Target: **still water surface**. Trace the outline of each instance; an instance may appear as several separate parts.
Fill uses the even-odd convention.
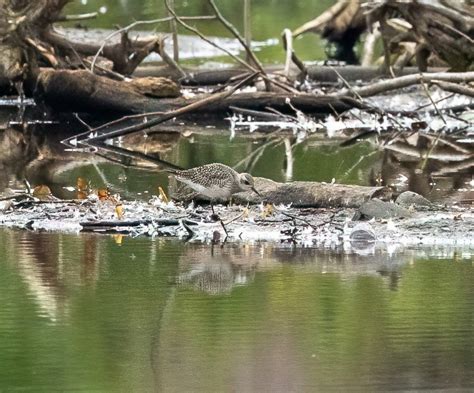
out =
[[[381,249],[364,256],[338,249],[293,248],[277,244],[228,244],[221,246],[185,243],[176,240],[21,232],[1,229],[0,240],[0,391],[53,392],[278,392],[424,390],[474,391],[474,250],[419,249],[393,253]],[[461,176],[437,180],[434,188],[429,173],[417,174],[415,165],[400,165],[400,161],[366,143],[344,149],[311,139],[297,146],[292,139],[292,157],[286,156],[284,143],[264,147],[264,139],[238,137],[230,141],[227,126],[221,136],[195,135],[170,141],[171,146],[158,152],[162,158],[187,168],[214,161],[234,165],[261,148],[260,158],[245,162],[239,169],[279,181],[306,180],[372,185],[379,172],[387,185],[404,175],[409,187],[432,199],[451,197],[454,188],[463,189],[468,179]],[[82,164],[63,170],[76,159],[62,152],[16,173],[4,170],[0,177],[5,185],[17,185],[25,176],[34,184],[49,184],[56,196],[70,198],[63,186],[74,186],[78,175],[88,179],[95,188],[106,185],[126,198],[148,198],[166,183],[166,176],[84,159]],[[294,28],[315,16],[334,1],[261,1],[254,1],[253,40],[278,38],[284,27]],[[90,12],[105,4],[108,13],[89,24],[94,28],[165,16],[162,1],[92,1],[71,3],[70,12]],[[309,60],[324,57],[321,43],[312,35],[295,42],[296,50]],[[217,2],[224,14],[240,28],[242,23],[241,2],[222,0]],[[210,14],[205,1],[175,1],[179,12],[188,15]],[[258,53],[265,62],[283,61],[280,46],[269,46]],[[225,31],[216,23],[200,27],[208,35],[226,35]]]
[[[268,244],[211,246],[161,239],[137,239],[90,235],[81,236],[0,230],[0,301],[0,391],[171,392],[279,392],[421,390],[473,391],[474,387],[474,268],[470,253],[458,254],[453,250],[409,250],[391,256],[384,251],[368,256],[350,254],[338,249],[300,249]]]
[[[255,50],[260,60],[265,63],[283,63],[285,59],[285,53],[281,46],[280,37],[285,28],[292,30],[314,18],[335,3],[335,0],[253,0],[251,4],[251,35]],[[168,16],[163,0],[95,0],[81,1],[75,0],[67,6],[67,13],[74,14],[102,11],[97,18],[81,22],[81,25],[91,28],[104,28],[109,29],[113,26],[119,25],[123,27],[137,21],[151,20]],[[294,48],[301,59],[309,61],[326,59],[324,41],[314,34],[307,34],[294,41]],[[243,0],[217,0],[216,3],[223,15],[243,34],[244,29],[243,14]],[[182,16],[193,16],[214,15],[213,11],[207,0],[174,0],[176,12]],[[187,21],[207,36],[213,36],[231,38],[229,31],[217,20],[205,21]],[[166,34],[170,32],[169,22],[151,25],[138,25],[137,30],[147,29]],[[190,32],[178,26],[178,34],[190,36]],[[184,45],[181,49],[181,57],[189,58]],[[219,61],[229,62],[227,57],[221,52]],[[198,54],[203,52],[197,46],[192,51]],[[169,37],[166,45],[171,45]],[[64,24],[71,27],[76,24]]]

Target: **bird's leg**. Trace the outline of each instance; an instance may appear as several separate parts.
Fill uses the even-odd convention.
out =
[[[212,214],[212,219],[219,222],[221,225],[225,233],[225,237],[224,242],[226,241],[229,235],[228,236],[228,232],[221,218],[216,214],[214,210],[213,201],[211,201],[210,204],[211,204]]]
[[[213,202],[212,200],[210,203],[210,204],[212,212],[211,219],[214,221],[218,221],[220,220],[219,216],[215,213]]]
[[[222,220],[221,219],[219,220],[222,227],[224,231],[226,236],[225,237],[224,241],[225,243],[229,235],[227,230]]]

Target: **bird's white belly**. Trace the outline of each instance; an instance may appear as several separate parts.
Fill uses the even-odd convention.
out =
[[[179,178],[180,181],[184,183],[197,192],[202,195],[210,199],[219,200],[226,200],[230,198],[231,194],[227,188],[223,188],[218,186],[205,187],[199,184],[194,183],[186,179]]]

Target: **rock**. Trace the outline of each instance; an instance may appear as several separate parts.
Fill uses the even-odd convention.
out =
[[[3,212],[9,210],[13,205],[13,200],[11,199],[9,200],[0,201],[0,211]]]
[[[366,202],[360,206],[359,211],[359,215],[352,219],[354,220],[361,219],[369,219],[373,218],[384,219],[399,217],[408,217],[413,214],[407,209],[403,207],[391,202],[387,202],[377,199],[373,199]]]
[[[396,204],[403,207],[407,208],[420,206],[427,207],[433,207],[432,202],[420,195],[414,192],[409,191],[405,191],[398,196],[396,200]]]

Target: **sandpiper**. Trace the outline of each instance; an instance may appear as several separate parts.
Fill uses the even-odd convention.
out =
[[[210,199],[211,203],[215,201],[228,201],[232,195],[239,192],[251,190],[260,195],[254,186],[254,179],[249,173],[239,173],[228,166],[220,163],[213,163],[186,170],[165,170],[174,175],[178,181],[184,183],[200,194]]]

